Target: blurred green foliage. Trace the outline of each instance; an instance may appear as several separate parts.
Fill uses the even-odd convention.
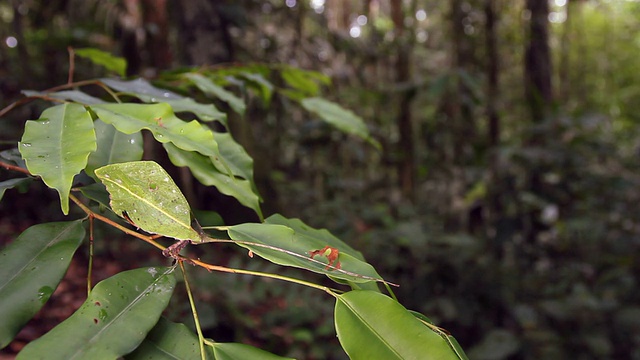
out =
[[[638,111],[640,83],[637,61],[640,56],[639,3],[624,1],[569,1],[569,8],[553,6],[552,11],[568,13],[568,21],[550,23],[557,95],[554,118],[534,125],[528,122],[522,88],[523,18],[521,5],[499,1],[500,105],[503,141],[493,148],[486,141],[485,102],[482,37],[482,1],[468,1],[467,23],[475,29],[464,38],[474,47],[474,64],[464,69],[449,69],[447,61],[450,40],[447,2],[416,1],[405,12],[413,38],[404,43],[391,35],[393,24],[386,4],[357,39],[328,25],[327,13],[318,13],[301,0],[291,9],[276,1],[222,4],[217,14],[228,21],[236,60],[295,64],[330,75],[334,82],[326,94],[364,118],[385,151],[378,152],[361,142],[343,141],[344,136],[296,106],[296,91],[317,93],[325,84],[286,86],[297,79],[294,73],[284,78],[255,77],[255,86],[264,96],[248,95],[245,117],[230,121],[232,130],[256,161],[256,181],[262,192],[283,214],[301,218],[313,226],[327,228],[367,255],[385,277],[404,286],[395,292],[407,307],[430,315],[435,322],[452,332],[473,359],[640,359],[639,226]],[[332,352],[331,310],[298,287],[270,286],[269,281],[219,277],[223,283],[212,284],[209,276],[198,280],[203,303],[216,304],[202,314],[209,331],[266,348],[290,347],[289,356],[324,359],[345,357]],[[23,40],[28,47],[26,63],[17,50],[2,45],[2,104],[6,106],[26,84],[42,88],[66,81],[67,46],[98,46],[117,53],[117,33],[65,14],[62,8],[32,5],[25,18]],[[401,197],[394,169],[403,155],[394,150],[398,137],[395,123],[398,93],[416,91],[411,105],[414,114],[418,177],[415,198]],[[411,83],[393,83],[393,55],[404,45],[412,47],[415,78]],[[455,122],[445,110],[458,99],[471,107],[474,124]],[[20,125],[9,118],[0,120],[0,141],[16,142],[21,132]],[[13,8],[0,3],[2,39],[12,34]],[[265,270],[247,259],[213,254],[221,263]],[[79,78],[93,77],[102,71],[78,60],[75,68]],[[258,324],[280,335],[279,340],[264,339],[251,330]],[[540,193],[532,193],[528,183],[533,172],[543,179]],[[230,66],[220,84],[231,85],[239,74]],[[24,209],[25,222],[46,216],[37,211]],[[413,15],[418,7],[426,10],[428,21],[418,22]],[[526,236],[533,225],[541,229],[533,241]],[[176,19],[172,19],[178,42],[184,42]],[[459,99],[458,88],[461,83],[472,90]],[[526,215],[533,211],[540,215],[535,224],[528,222]],[[549,139],[542,144],[527,144],[526,138]],[[266,78],[283,92],[275,92],[263,82]],[[293,313],[298,321],[283,323],[282,318]],[[46,12],[57,14],[45,22],[41,19]],[[499,211],[490,206],[497,198],[501,204]],[[462,156],[451,156],[458,145]],[[170,73],[159,81],[171,83]],[[351,10],[355,16],[361,10],[354,5]],[[179,60],[175,66],[193,65]],[[0,204],[3,215],[11,210]]]

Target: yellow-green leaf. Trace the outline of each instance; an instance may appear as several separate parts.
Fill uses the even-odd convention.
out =
[[[191,226],[190,208],[184,196],[168,174],[161,166],[152,161],[136,161],[131,162],[108,165],[95,170],[95,174],[105,185],[110,195],[110,204],[113,211],[120,216],[130,221],[136,226],[148,232],[182,240],[192,240],[196,241],[200,238],[198,234]]]

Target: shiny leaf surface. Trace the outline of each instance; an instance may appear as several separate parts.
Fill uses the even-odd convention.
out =
[[[138,227],[148,232],[183,240],[199,240],[199,235],[191,226],[190,208],[185,197],[164,169],[154,161],[138,161],[132,162],[108,165],[95,170],[95,174],[105,185],[110,195],[110,204],[113,211],[120,216],[132,222]]]
[[[172,110],[171,106],[165,103],[151,105],[143,104],[110,104],[98,105],[91,107],[102,121],[113,125],[118,131],[128,134],[139,132],[144,129],[151,131],[156,140],[162,143],[170,142],[179,148],[188,151],[196,151],[211,158],[217,169],[222,172],[230,173],[229,167],[223,163],[212,131],[204,127],[197,121],[185,122],[176,117]]]
[[[237,244],[270,261],[280,265],[296,267],[327,275],[333,278],[360,283],[374,280],[383,281],[371,265],[353,256],[350,249],[341,246],[336,248],[340,251],[338,258],[340,268],[327,267],[328,263],[326,259],[319,257],[311,258],[310,253],[323,248],[328,245],[323,238],[312,237],[304,233],[299,233],[287,226],[269,223],[269,219],[264,223],[248,223],[227,227],[230,238],[238,241]]]
[[[81,307],[70,317],[40,338],[28,344],[18,355],[17,360],[47,359],[51,360],[86,359],[115,359],[132,351],[143,341],[146,335],[157,322],[168,303],[176,283],[172,268],[157,268],[151,267],[121,272],[97,284]]]
[[[262,218],[262,213],[260,207],[258,195],[253,190],[251,184],[248,180],[234,178],[220,172],[214,167],[209,157],[207,157],[195,152],[184,151],[169,143],[163,144],[172,163],[178,166],[188,166],[195,178],[203,184],[209,186],[214,186],[222,193],[234,197],[242,204],[252,209]]]
[[[350,358],[355,360],[376,359],[423,360],[427,359],[450,360],[458,360],[458,356],[444,339],[424,325],[401,305],[392,299],[377,292],[357,290],[348,292],[337,297],[334,314],[336,329],[340,342]]]
[[[94,176],[93,172],[96,168],[110,164],[142,160],[143,150],[143,141],[141,132],[135,132],[131,134],[127,134],[117,131],[115,127],[98,119],[94,123],[97,140],[97,150],[90,155],[86,169],[87,174]]]
[[[19,144],[19,148],[29,170],[32,174],[41,176],[42,180],[50,187],[58,190],[63,213],[68,215],[69,205],[69,194],[74,176],[86,167],[88,157],[90,153],[96,150],[96,139],[92,118],[82,105],[75,104],[64,104],[49,108],[43,112],[38,121],[27,121],[22,139]]]
[[[0,253],[0,310],[0,348],[5,347],[25,324],[36,314],[47,301],[54,291],[67,270],[73,255],[81,243],[86,234],[81,221],[38,224],[27,229]]]
[[[185,97],[165,89],[161,89],[153,86],[147,81],[143,79],[139,79],[127,81],[105,78],[100,80],[109,87],[135,97],[146,103],[167,103],[172,107],[174,112],[190,112],[194,114],[204,121],[210,121],[217,120],[226,123],[226,114],[220,111],[212,104],[203,104],[195,102],[193,99]]]

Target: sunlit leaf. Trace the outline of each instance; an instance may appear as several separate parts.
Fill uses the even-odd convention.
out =
[[[110,53],[98,49],[92,48],[84,48],[82,49],[75,49],[74,51],[77,56],[89,59],[95,64],[103,66],[109,70],[114,72],[122,77],[126,77],[126,70],[127,64],[125,59],[120,57],[115,56]]]
[[[184,75],[188,79],[192,81],[201,91],[208,95],[211,95],[226,103],[236,112],[241,115],[245,114],[246,106],[243,100],[231,92],[216,84],[208,78],[198,73],[189,73]]]
[[[312,112],[331,125],[340,130],[346,133],[355,135],[367,141],[378,149],[381,149],[379,142],[372,138],[363,120],[358,116],[352,112],[328,100],[314,97],[315,98],[306,98],[301,101],[302,106],[308,111]]]
[[[268,223],[272,218],[268,218],[265,223],[247,223],[226,227],[230,238],[237,241],[238,245],[247,248],[257,255],[277,264],[301,268],[318,273],[328,275],[334,278],[360,283],[374,280],[383,281],[371,265],[353,256],[352,249],[340,245],[335,247],[340,251],[338,259],[340,268],[328,267],[328,261],[322,258],[312,259],[310,255],[312,251],[323,249],[327,244],[322,237],[309,236],[309,233],[298,233],[288,226]]]
[[[203,184],[209,186],[214,186],[222,193],[234,197],[242,204],[252,209],[262,218],[262,213],[260,208],[259,197],[253,190],[251,184],[248,180],[234,178],[220,172],[214,167],[209,157],[204,156],[196,152],[183,151],[170,143],[162,144],[167,152],[172,163],[178,166],[188,166],[195,178]]]
[[[148,232],[182,240],[199,240],[199,235],[191,226],[190,206],[182,193],[165,170],[159,165],[152,161],[138,161],[108,165],[95,170],[95,174],[105,185],[110,194],[110,204],[113,211],[120,216],[132,222],[138,227]]]
[[[74,176],[86,167],[89,154],[96,149],[96,139],[92,119],[89,113],[83,106],[76,104],[63,104],[46,109],[37,121],[27,121],[22,139],[19,145],[20,151],[30,172],[35,175],[40,175],[45,184],[58,191],[63,213],[68,215],[69,205],[68,197]]]
[[[67,270],[73,255],[81,243],[85,235],[85,231],[82,225],[82,221],[48,223],[32,226],[26,230],[0,253],[0,310],[0,348],[5,347],[25,324],[37,313],[50,297]]]
[[[128,134],[139,132],[144,129],[151,131],[157,141],[164,143],[170,142],[179,148],[188,151],[196,151],[204,155],[209,156],[219,171],[228,173],[232,170],[222,161],[220,153],[212,131],[205,127],[197,121],[185,122],[176,117],[170,105],[163,103],[150,105],[144,104],[110,104],[96,105],[91,108],[101,120],[112,125],[121,132]]]
[[[456,360],[460,358],[443,338],[424,325],[395,300],[376,292],[370,291],[356,290],[337,296],[334,315],[337,334],[341,344],[351,359],[384,359],[421,360],[425,359]]]
[[[173,292],[176,281],[171,268],[155,268],[151,267],[121,272],[97,284],[85,302],[73,315],[40,338],[28,344],[18,355],[17,360],[46,359],[115,359],[132,351],[139,345],[158,320],[166,307]]]
[[[141,132],[135,132],[131,134],[127,134],[117,131],[113,125],[107,124],[98,119],[94,123],[97,140],[97,150],[90,155],[86,169],[87,174],[94,176],[93,172],[96,168],[110,164],[141,160],[143,152],[143,141]]]
[[[195,102],[192,98],[185,97],[165,89],[155,87],[145,80],[141,79],[127,81],[105,78],[100,80],[108,86],[114,89],[129,95],[134,96],[146,103],[167,103],[172,107],[174,112],[190,112],[196,115],[200,120],[207,121],[217,120],[226,124],[226,114],[220,111],[212,104],[203,104]]]

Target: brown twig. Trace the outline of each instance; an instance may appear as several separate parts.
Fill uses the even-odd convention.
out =
[[[7,170],[11,170],[19,172],[32,176],[32,174],[26,169],[0,161],[0,167],[3,167],[7,169]]]
[[[75,68],[75,54],[74,49],[70,46],[66,49],[68,49],[69,57],[69,67],[68,80],[68,84],[71,84],[73,81],[73,76]]]

